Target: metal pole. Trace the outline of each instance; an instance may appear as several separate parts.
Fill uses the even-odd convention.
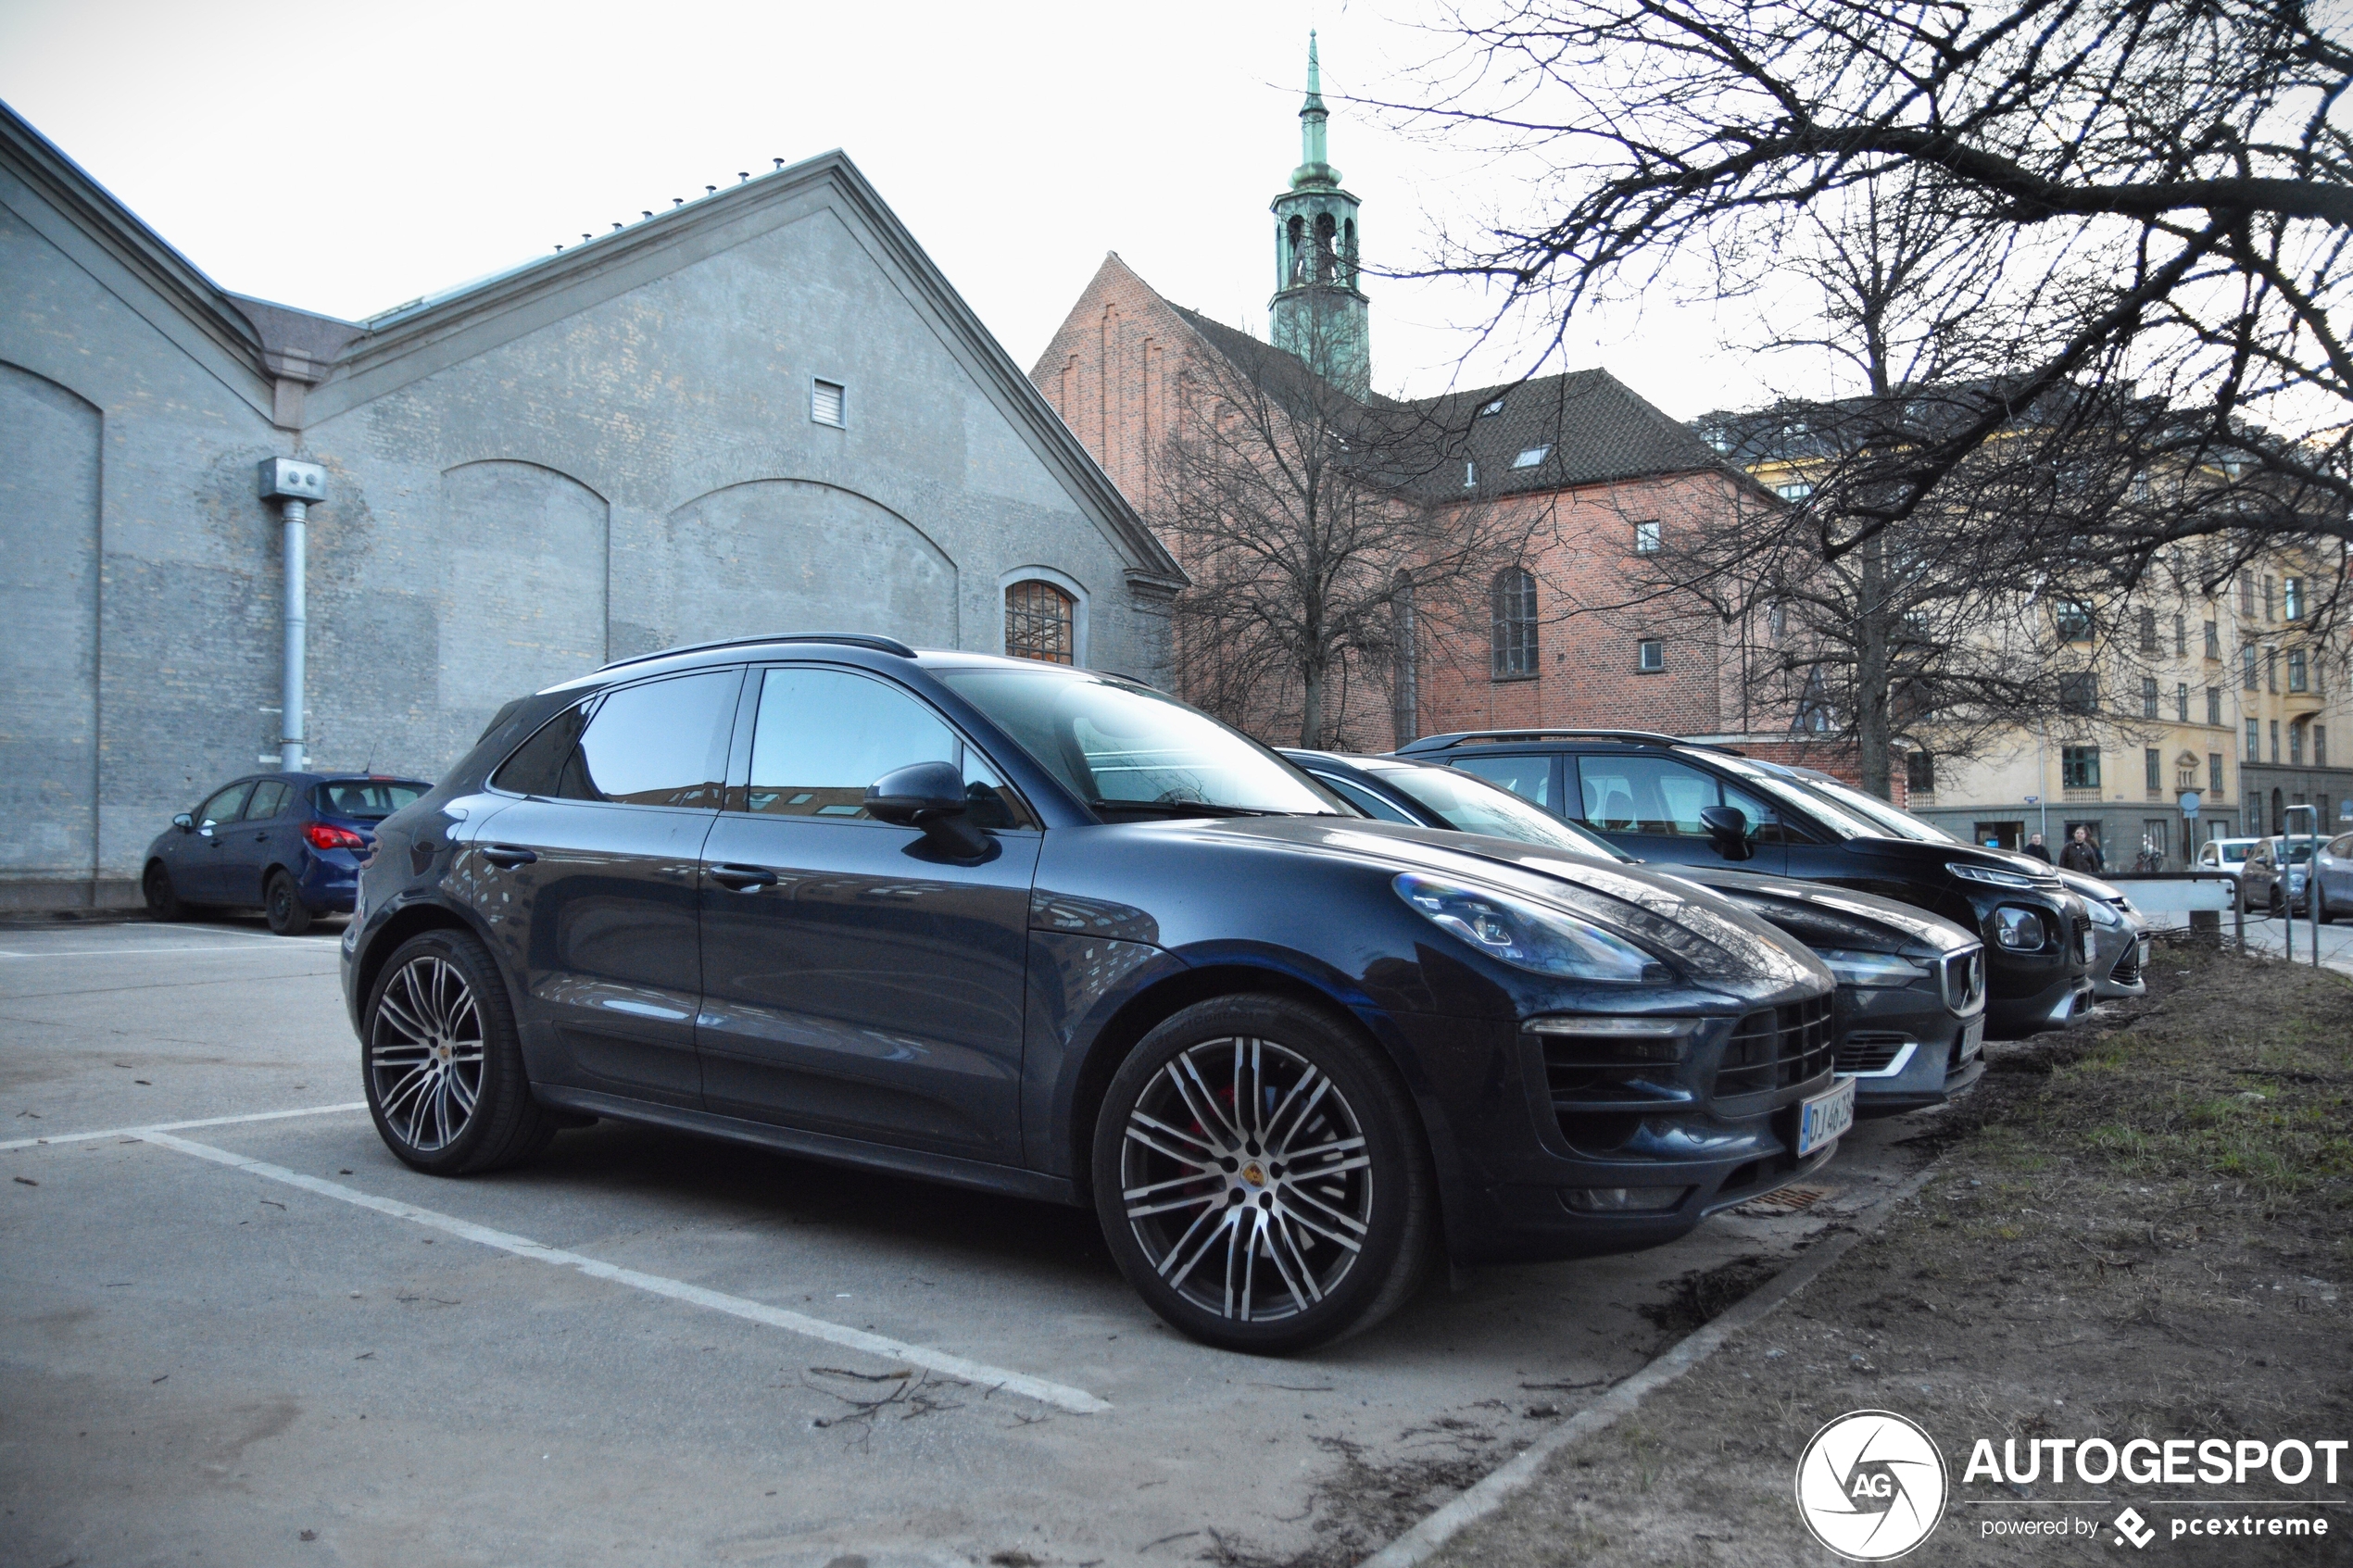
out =
[[[2308,804],[2288,805],[2283,814],[2282,853],[2288,859],[2281,868],[2281,876],[2284,882],[2293,871],[2292,848],[2295,834],[2284,825],[2301,811],[2311,814],[2312,826],[2308,841],[2309,847],[2306,870],[2305,890],[2311,921],[2310,933],[2312,963],[2317,969],[2320,965],[2317,882],[2319,848],[2317,805]],[[2284,897],[2284,955],[2292,963],[2294,917],[2292,897]]]
[[[302,771],[305,767],[305,672],[307,543],[307,501],[290,497],[283,499],[284,587],[282,738],[280,747],[280,767],[283,771]]]

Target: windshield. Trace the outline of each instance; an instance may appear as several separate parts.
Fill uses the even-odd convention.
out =
[[[1897,830],[1847,808],[1844,804],[1787,777],[1723,753],[1709,753],[1708,761],[1743,778],[1764,793],[1797,809],[1804,816],[1844,838],[1864,837],[1915,837],[1916,832]]]
[[[371,779],[333,780],[315,786],[315,806],[321,815],[360,820],[381,820],[418,800],[432,788],[425,784]]]
[[[1340,802],[1259,743],[1173,698],[1135,684],[1078,670],[1043,666],[1031,670],[997,667],[940,670],[941,682],[978,709],[1091,808],[1123,815],[1347,815]]]
[[[1555,817],[1502,787],[1457,769],[1428,766],[1372,768],[1382,781],[1434,812],[1455,830],[1535,843],[1573,853],[1626,861],[1631,859],[1595,834]]]

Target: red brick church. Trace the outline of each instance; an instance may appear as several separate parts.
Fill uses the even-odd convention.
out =
[[[1740,625],[1706,616],[1692,603],[1629,604],[1628,583],[1661,538],[1722,508],[1779,504],[1699,436],[1599,368],[1403,403],[1371,392],[1367,302],[1356,285],[1360,205],[1325,158],[1326,119],[1311,44],[1310,86],[1302,112],[1303,162],[1273,205],[1277,282],[1265,342],[1166,300],[1114,253],[1108,255],[1030,374],[1034,383],[1149,521],[1155,515],[1155,455],[1171,436],[1187,370],[1214,358],[1261,362],[1271,353],[1299,352],[1299,369],[1376,407],[1414,410],[1449,435],[1449,462],[1414,480],[1412,499],[1451,520],[1477,508],[1510,508],[1529,540],[1520,560],[1496,572],[1488,635],[1423,636],[1382,677],[1388,693],[1340,714],[1332,745],[1382,750],[1415,734],[1496,728],[1616,726],[1777,746],[1792,740],[1788,716],[1751,711],[1743,661],[1757,658]]]

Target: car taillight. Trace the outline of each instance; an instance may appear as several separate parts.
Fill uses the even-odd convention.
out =
[[[326,823],[314,822],[305,825],[304,836],[313,847],[321,850],[340,849],[359,850],[367,847],[368,840],[357,832]]]

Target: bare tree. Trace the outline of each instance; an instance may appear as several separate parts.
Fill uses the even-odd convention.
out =
[[[1504,282],[1511,304],[1555,330],[1584,303],[1671,280],[1705,295],[1768,294],[1824,209],[1891,181],[1934,192],[1935,221],[1966,244],[1978,365],[1944,383],[1936,420],[1911,420],[1906,441],[1864,444],[1821,482],[1832,503],[1813,509],[1820,557],[1836,561],[1920,512],[1950,506],[1949,487],[1997,447],[2020,476],[2036,471],[2070,509],[2078,555],[2128,587],[2174,542],[2210,537],[2223,572],[2276,536],[2353,536],[2353,355],[2344,327],[2353,223],[2353,51],[2300,0],[2027,0],[1984,7],[1945,0],[1496,0],[1458,9],[1450,27],[1461,42],[1418,103],[1393,105],[1457,139],[1484,131],[1536,169],[1523,220],[1503,220],[1444,252],[1437,270]],[[2150,472],[2174,477],[2170,494],[2147,486]]]
[[[1442,443],[1420,416],[1396,404],[1362,402],[1337,388],[1291,354],[1239,336],[1221,351],[1193,356],[1180,380],[1173,430],[1157,455],[1152,520],[1193,579],[1175,607],[1179,687],[1188,699],[1255,734],[1291,732],[1304,747],[1340,744],[1349,733],[1352,699],[1388,728],[1404,707],[1414,638],[1429,635],[1517,546],[1504,520],[1445,521],[1412,493],[1414,480],[1443,458]]]

